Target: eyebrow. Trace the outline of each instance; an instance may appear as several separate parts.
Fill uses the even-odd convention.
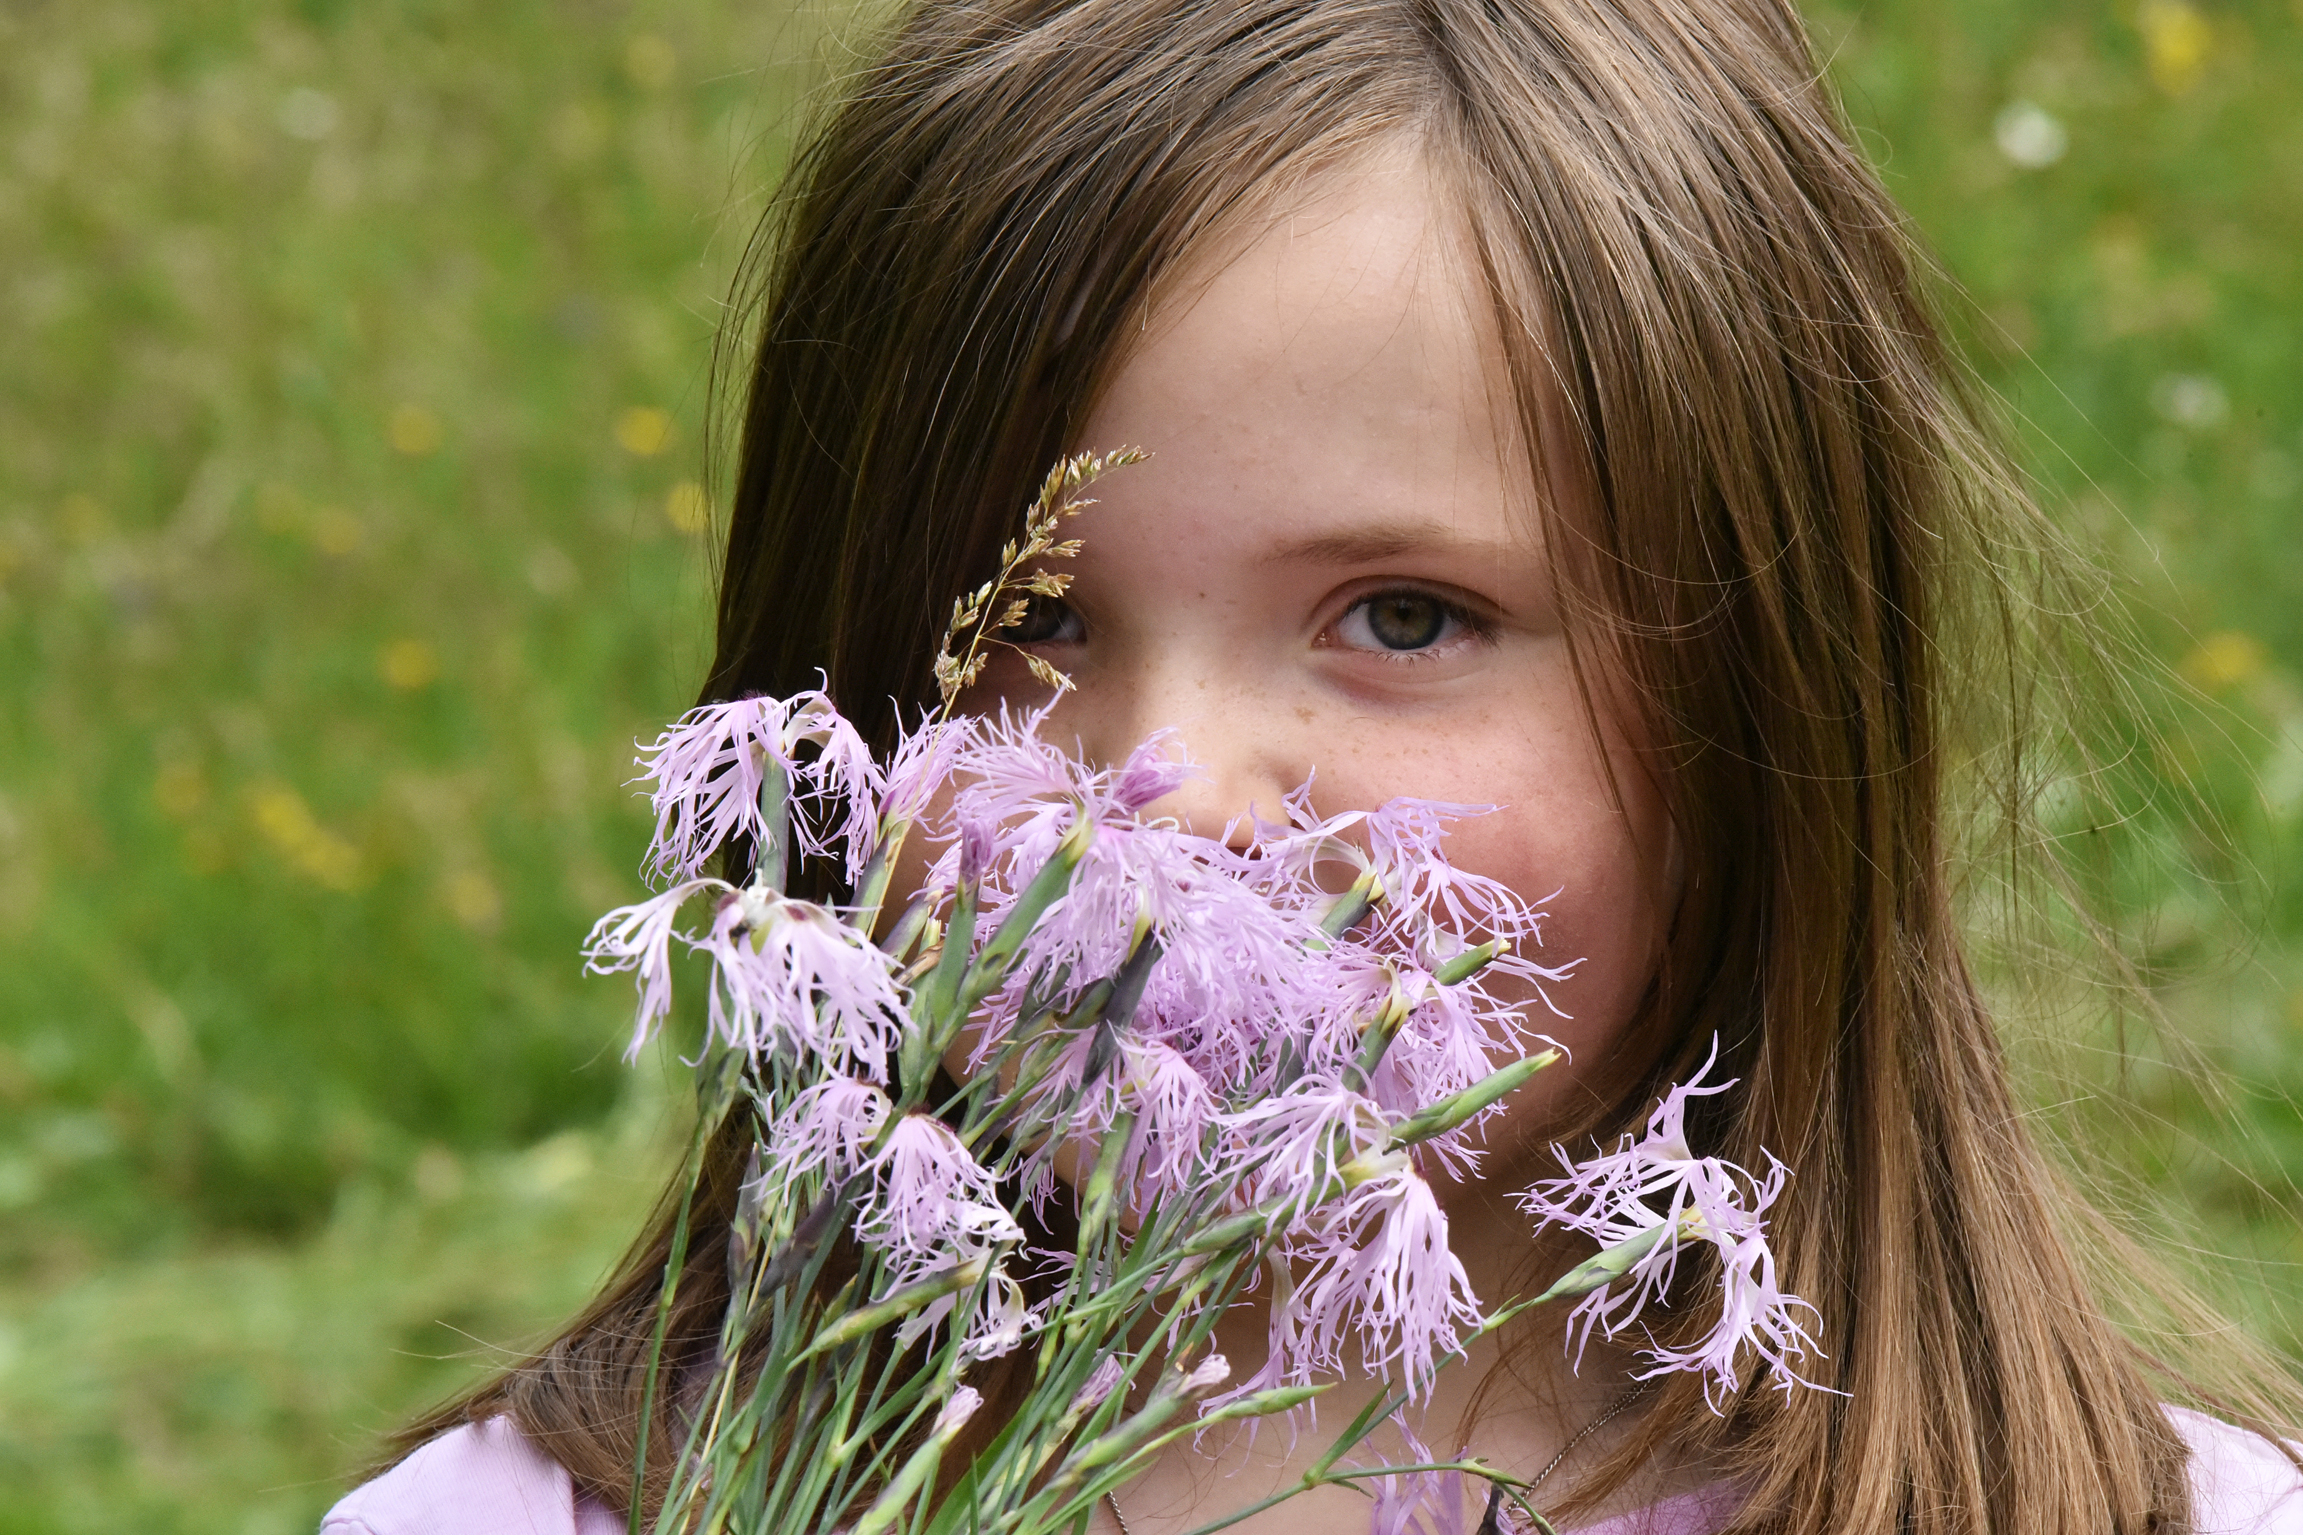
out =
[[[1489,540],[1466,541],[1455,536],[1450,529],[1434,522],[1384,524],[1350,532],[1325,535],[1281,546],[1262,557],[1260,564],[1290,563],[1345,566],[1375,562],[1433,548],[1456,547],[1490,548]]]

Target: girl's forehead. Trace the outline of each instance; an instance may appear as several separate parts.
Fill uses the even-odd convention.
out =
[[[1414,164],[1378,164],[1331,175],[1203,256],[1156,304],[1140,337],[1110,376],[1081,442],[1087,447],[1139,446],[1155,455],[1148,479],[1177,483],[1185,475],[1284,542],[1424,542],[1431,530],[1500,508],[1524,513],[1529,479],[1493,308],[1470,279],[1457,221]],[[1349,535],[1335,533],[1333,512],[1354,511]],[[1314,506],[1323,514],[1303,529],[1291,525]]]
[[[1407,298],[1421,311],[1462,310],[1461,318],[1477,322],[1489,307],[1476,290],[1468,218],[1425,157],[1409,148],[1388,148],[1325,167],[1251,202],[1197,239],[1152,285],[1134,341],[1119,362],[1200,313],[1205,323],[1222,324],[1206,310],[1230,311],[1242,306],[1290,311],[1305,319],[1329,311],[1379,318]]]

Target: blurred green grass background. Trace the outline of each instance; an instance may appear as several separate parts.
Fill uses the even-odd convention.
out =
[[[843,15],[782,4],[382,0],[37,1],[0,10],[0,1530],[306,1530],[387,1427],[575,1305],[632,1231],[662,1169],[673,1090],[662,1063],[621,1064],[622,986],[580,978],[574,952],[590,915],[629,896],[646,829],[625,789],[631,740],[685,706],[706,659],[711,505],[700,449],[709,345],[731,275],[806,90],[837,68]],[[2058,800],[2055,830],[2174,1023],[2111,1053],[2104,1008],[2050,1016],[2074,1047],[2027,1052],[2041,1125],[2098,1160],[2144,1229],[2191,1248],[2206,1282],[2283,1349],[2302,1343],[2303,901],[2291,879],[2303,816],[2303,122],[2303,16],[2277,3],[1883,0],[1811,13],[1868,146],[1968,297],[1965,343],[2016,419],[2047,499],[2138,607],[2134,691],[2106,698],[2088,733],[2133,750]]]

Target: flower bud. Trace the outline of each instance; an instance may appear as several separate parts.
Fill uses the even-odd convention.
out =
[[[958,878],[962,887],[972,888],[980,882],[995,853],[995,838],[993,829],[988,823],[978,820],[968,820],[960,829]]]
[[[1183,1378],[1182,1393],[1187,1398],[1196,1399],[1212,1393],[1230,1376],[1228,1360],[1222,1354],[1211,1354]]]
[[[956,1435],[980,1407],[982,1402],[981,1393],[975,1388],[963,1385],[957,1388],[939,1411],[934,1421],[932,1432],[936,1438],[947,1440]]]
[[[1102,1360],[1075,1395],[1067,1411],[1067,1417],[1083,1416],[1098,1407],[1107,1399],[1125,1374],[1117,1356],[1113,1355]]]
[[[1433,981],[1442,986],[1453,986],[1465,981],[1498,957],[1512,951],[1509,939],[1498,938],[1473,947],[1441,963],[1433,972]]]

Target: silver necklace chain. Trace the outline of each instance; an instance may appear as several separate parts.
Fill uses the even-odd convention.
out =
[[[1586,1425],[1566,1442],[1555,1455],[1526,1485],[1529,1490],[1541,1485],[1583,1441],[1612,1421],[1649,1392],[1653,1383],[1649,1381],[1637,1381],[1600,1415]]]
[[[1559,1450],[1525,1485],[1530,1492],[1548,1479],[1580,1444],[1624,1412],[1651,1390],[1652,1382],[1641,1381],[1636,1383],[1596,1417],[1563,1444]],[[1500,1530],[1498,1515],[1502,1489],[1498,1486],[1491,1491],[1484,1520],[1479,1528],[1482,1535]],[[1106,1500],[1122,1535],[1133,1534],[1114,1490],[1106,1493]]]

